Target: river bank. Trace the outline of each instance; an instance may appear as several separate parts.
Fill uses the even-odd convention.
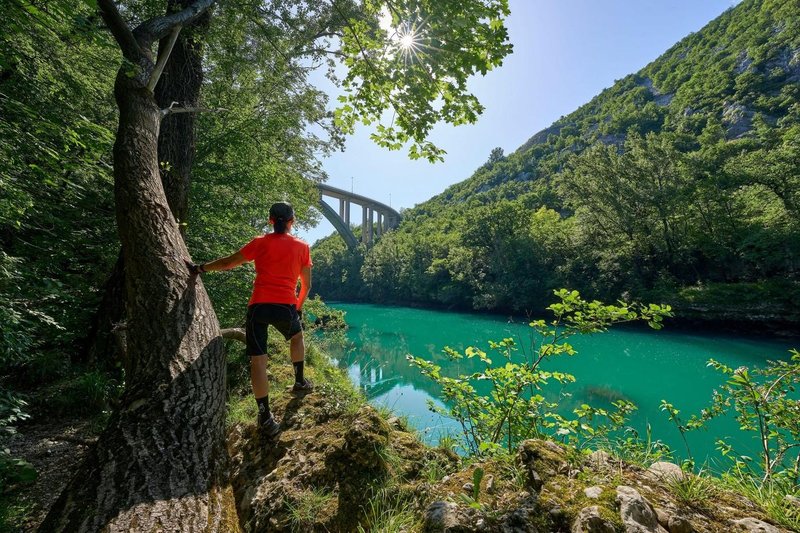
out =
[[[239,523],[242,531],[419,532],[665,531],[677,532],[790,531],[786,524],[800,524],[793,516],[793,500],[776,500],[782,514],[776,514],[736,492],[730,481],[684,473],[646,453],[624,458],[600,450],[595,453],[546,441],[525,441],[514,453],[488,458],[460,457],[453,452],[451,440],[442,446],[426,446],[404,416],[370,406],[341,370],[332,365],[324,349],[310,345],[308,374],[318,386],[314,393],[298,398],[285,392],[293,374],[280,345],[274,345],[270,366],[273,410],[284,428],[275,440],[264,439],[254,428],[255,405],[246,389],[246,369],[237,354],[229,356],[230,401],[228,407],[228,449]],[[35,463],[40,478],[17,495],[18,513],[8,531],[35,531],[51,499],[58,494],[70,475],[58,457],[78,461],[92,445],[100,429],[89,421],[74,420],[68,427],[49,428],[41,419],[19,428],[20,435],[11,443],[15,453]]]
[[[750,336],[763,336],[778,337],[796,341],[800,346],[800,310],[782,303],[768,302],[752,302],[746,306],[738,305],[731,305],[731,301],[692,301],[674,297],[668,298],[654,298],[640,300],[649,303],[663,303],[672,306],[674,316],[664,320],[664,327],[668,330],[692,333],[700,331],[704,332]],[[545,308],[526,310],[506,308],[486,310],[476,310],[467,306],[449,305],[433,302],[388,299],[379,302],[368,298],[344,298],[340,296],[335,300],[330,300],[330,303],[361,304],[370,304],[410,308],[415,309],[463,313],[477,316],[547,318],[551,315]],[[622,326],[631,328],[644,330],[647,326],[635,324]]]

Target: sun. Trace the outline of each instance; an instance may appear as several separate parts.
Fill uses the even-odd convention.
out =
[[[398,21],[394,20],[388,9],[384,8],[378,18],[379,25],[387,34],[388,39],[386,53],[400,57],[407,63],[416,60],[427,46],[423,44],[425,23],[416,19],[412,20],[402,20]]]
[[[399,38],[398,42],[400,47],[406,50],[410,49],[415,47],[417,43],[415,35],[412,33],[406,33]]]

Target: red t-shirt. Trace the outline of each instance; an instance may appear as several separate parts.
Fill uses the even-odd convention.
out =
[[[289,234],[271,233],[255,238],[239,251],[248,261],[255,261],[256,276],[252,295],[249,304],[262,303],[297,304],[297,283],[302,267],[312,265],[310,254],[309,245],[303,241]]]

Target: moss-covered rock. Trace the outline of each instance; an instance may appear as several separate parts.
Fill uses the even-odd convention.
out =
[[[540,491],[545,482],[557,475],[568,473],[569,467],[565,450],[555,443],[551,441],[532,439],[520,443],[518,451],[518,460],[525,469],[528,475],[528,483],[536,492]]]

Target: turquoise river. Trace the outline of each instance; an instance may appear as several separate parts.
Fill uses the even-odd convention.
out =
[[[630,423],[644,437],[649,423],[653,437],[665,442],[681,457],[688,455],[677,430],[659,406],[662,398],[674,404],[685,418],[708,405],[714,388],[723,382],[721,375],[706,365],[711,357],[733,367],[763,365],[767,359],[789,359],[788,350],[800,344],[796,339],[768,339],[619,327],[604,333],[573,338],[572,343],[579,354],[553,360],[547,368],[573,373],[578,380],[563,389],[552,389],[548,397],[561,397],[559,413],[566,416],[578,405],[586,403],[599,407],[609,407],[611,401],[623,397],[639,406]],[[340,367],[344,368],[373,404],[386,406],[399,415],[406,416],[429,443],[435,444],[442,435],[459,433],[459,425],[432,412],[427,408],[430,400],[440,403],[438,386],[408,364],[406,355],[421,356],[443,366],[448,375],[473,372],[479,369],[474,360],[448,361],[440,352],[445,345],[460,350],[473,345],[488,352],[488,341],[511,337],[522,345],[529,344],[532,332],[525,320],[517,316],[514,321],[498,316],[460,313],[363,304],[336,303],[332,306],[346,312],[349,346],[333,354]],[[712,465],[719,456],[714,443],[721,438],[743,450],[753,453],[756,444],[750,436],[741,432],[733,418],[713,421],[707,430],[690,433],[688,437],[691,452],[700,463],[709,458]]]

